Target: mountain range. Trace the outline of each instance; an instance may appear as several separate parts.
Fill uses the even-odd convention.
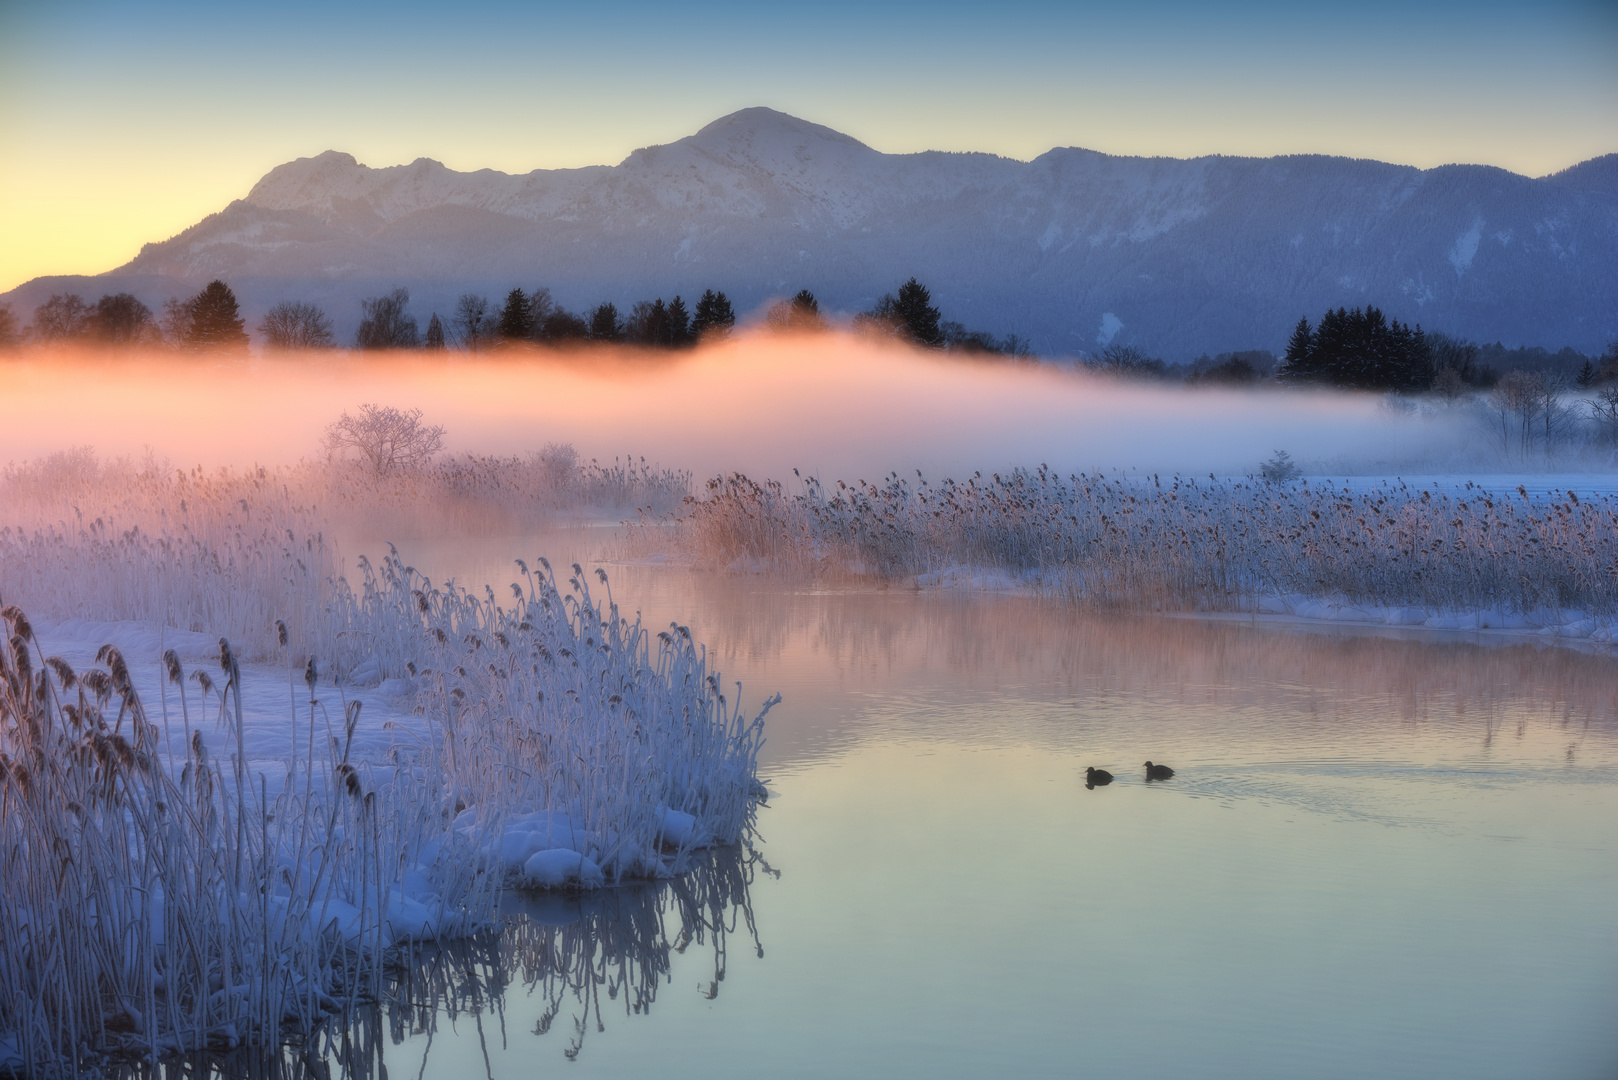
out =
[[[5,296],[22,319],[52,292],[133,292],[152,307],[221,277],[235,288],[250,322],[279,299],[313,300],[327,309],[346,338],[360,321],[359,300],[405,285],[420,322],[435,310],[447,318],[461,292],[482,291],[497,303],[510,288],[545,286],[570,309],[683,294],[688,304],[706,288],[724,290],[741,313],[808,287],[829,311],[861,311],[913,275],[929,287],[945,318],[998,335],[1016,332],[1046,355],[1069,355],[1120,342],[1175,361],[1226,350],[1282,347],[1294,323],[1331,307],[1376,304],[1392,317],[1475,340],[1599,351],[1618,335],[1618,153],[1537,179],[1478,164],[1427,169],[1331,156],[1140,158],[1060,147],[1027,162],[980,153],[884,154],[830,128],[754,107],[723,117],[680,141],[636,150],[618,165],[526,173],[456,172],[433,160],[373,169],[336,150],[276,166],[242,198],[105,275],[35,279]]]

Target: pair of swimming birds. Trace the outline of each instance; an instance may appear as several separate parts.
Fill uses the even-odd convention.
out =
[[[1166,765],[1156,764],[1149,760],[1145,763],[1146,781],[1155,781],[1167,780],[1173,777],[1175,771]],[[1111,783],[1114,778],[1113,774],[1105,770],[1087,767],[1086,787],[1092,789],[1098,786],[1104,786]]]

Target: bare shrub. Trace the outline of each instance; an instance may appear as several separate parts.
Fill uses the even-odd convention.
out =
[[[358,451],[375,476],[385,476],[401,471],[411,471],[426,465],[442,448],[445,429],[438,425],[426,425],[421,422],[422,410],[403,411],[395,408],[367,403],[360,406],[359,415],[351,417],[346,411],[327,430],[324,443],[328,457],[336,459],[349,450]]]

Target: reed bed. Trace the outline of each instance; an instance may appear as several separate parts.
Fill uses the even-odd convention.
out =
[[[70,1074],[134,1054],[151,1058],[308,1036],[331,1015],[380,996],[385,962],[407,943],[487,927],[502,888],[584,889],[682,873],[706,846],[740,841],[764,792],[755,778],[765,711],[748,717],[683,626],[655,633],[596,599],[579,565],[562,589],[548,565],[524,575],[508,600],[435,585],[391,552],[375,566],[364,559],[356,586],[337,575],[313,511],[274,491],[228,506],[238,482],[197,479],[161,534],[91,522],[77,529],[0,532],[7,589],[53,602],[54,613],[181,620],[195,628],[241,627],[257,644],[256,656],[304,670],[307,703],[289,693],[290,757],[276,782],[246,774],[239,652],[220,640],[219,674],[185,670],[172,650],[166,654],[161,724],[150,718],[118,650],[104,647],[89,672],[44,655],[22,609],[7,606],[0,659],[0,805],[0,1068],[32,1075]],[[413,694],[422,723],[399,734],[385,761],[361,761],[350,755],[360,703],[329,717],[316,696],[324,667],[346,671],[359,659]],[[210,755],[197,726],[211,719],[235,735],[228,763]]]
[[[160,723],[151,718],[133,688],[125,659],[111,646],[100,651],[97,668],[80,673],[40,652],[25,614],[8,606],[0,658],[0,868],[6,903],[0,907],[0,1067],[35,1077],[92,1070],[109,1056],[157,1056],[278,1039],[285,1030],[310,1031],[347,1003],[375,993],[384,949],[403,938],[484,920],[493,895],[476,877],[438,875],[454,894],[415,890],[435,903],[432,917],[411,919],[411,901],[400,888],[400,869],[415,866],[438,807],[423,783],[392,783],[349,757],[346,739],[326,739],[329,723],[309,710],[310,743],[322,747],[320,762],[289,760],[287,780],[272,799],[263,778],[248,777],[240,751],[226,763],[209,754],[196,725],[212,718],[241,737],[240,666],[223,641],[217,680],[202,668],[187,675],[171,652],[165,661],[179,716],[171,716],[166,693]],[[338,723],[351,735],[357,711]]]
[[[385,762],[358,761],[349,754],[360,705],[352,701],[334,723],[315,699],[318,663],[307,662],[304,754],[297,738],[273,798],[266,778],[246,774],[239,660],[222,640],[219,676],[186,671],[169,651],[161,725],[150,719],[117,649],[103,648],[96,669],[80,673],[41,652],[25,614],[8,606],[0,655],[0,852],[7,901],[0,909],[0,1067],[34,1076],[70,1073],[106,1058],[276,1044],[290,1032],[306,1037],[334,1013],[381,995],[383,963],[407,941],[458,935],[488,925],[502,887],[587,888],[681,873],[701,847],[741,841],[763,793],[755,777],[764,713],[750,719],[722,693],[702,650],[682,627],[655,635],[594,600],[578,566],[565,593],[551,575],[528,572],[509,606],[430,583],[390,554],[356,591],[339,591],[333,607],[349,633],[408,651],[405,668],[418,687],[424,726],[395,743]],[[237,751],[227,764],[209,754],[196,726],[210,716],[234,733]]]
[[[525,458],[457,457],[416,472],[377,478],[341,461],[276,469],[171,470],[156,462],[100,461],[84,448],[9,467],[0,476],[0,598],[44,617],[145,621],[229,638],[248,662],[278,657],[272,628],[279,619],[333,671],[349,672],[377,651],[361,634],[334,621],[344,569],[338,536],[417,536],[429,521],[434,535],[475,535],[497,527],[528,527],[562,513],[672,509],[689,492],[689,474],[624,462],[580,464],[570,448],[553,446]]]
[[[1553,619],[1566,612],[1608,619],[1618,612],[1618,499],[1561,492],[1535,499],[1524,490],[1497,494],[1468,483],[1451,490],[1421,489],[1394,480],[1357,492],[1326,484],[1180,477],[1140,479],[1081,474],[1064,477],[1042,467],[937,484],[891,475],[880,483],[824,485],[811,478],[790,493],[780,482],[758,482],[740,475],[717,479],[670,518],[647,518],[648,524],[673,524],[673,546],[706,566],[770,570],[807,578],[846,576],[924,584],[985,571],[1098,608],[1121,610],[1250,610],[1272,597],[1315,597],[1382,607],[1405,605],[1428,612],[1496,611]],[[669,545],[670,537],[648,528],[641,546]]]

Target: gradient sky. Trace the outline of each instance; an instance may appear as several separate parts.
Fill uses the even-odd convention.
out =
[[[1056,145],[1150,155],[1332,153],[1420,165],[1475,161],[1538,176],[1618,148],[1618,5],[1609,0],[1389,3],[879,3],[616,3],[312,4],[0,2],[0,291],[40,274],[105,272],[241,196],[273,165],[335,147],[378,167],[431,156],[455,168],[511,171],[617,162],[636,147],[675,140],[733,109],[764,104],[846,132],[882,151],[985,150],[1027,160]]]

